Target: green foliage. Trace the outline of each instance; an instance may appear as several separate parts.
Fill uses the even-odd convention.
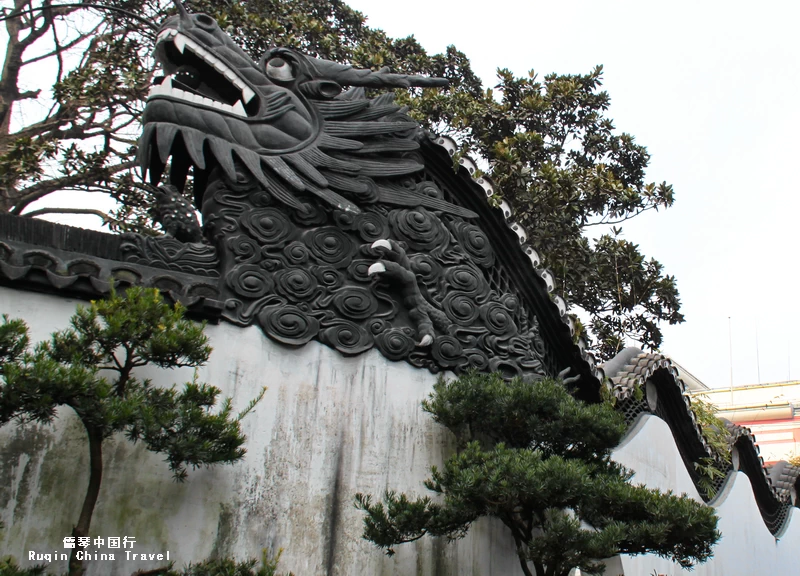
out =
[[[701,427],[701,432],[712,453],[712,457],[703,458],[694,464],[695,470],[698,475],[698,487],[709,500],[716,494],[716,482],[725,477],[731,462],[732,437],[725,424],[716,414],[715,406],[701,397],[697,396],[692,398],[691,409]]]
[[[81,514],[73,532],[75,536],[87,536],[102,477],[102,444],[107,439],[120,431],[132,442],[142,441],[148,450],[164,455],[177,481],[185,480],[188,468],[235,462],[243,456],[245,439],[239,423],[264,394],[264,390],[238,415],[233,416],[230,399],[223,400],[220,410],[213,412],[220,389],[198,382],[196,378],[179,389],[154,387],[150,381],[137,378],[134,370],[149,365],[167,368],[202,366],[212,352],[202,326],[185,319],[182,306],[165,304],[157,290],[130,287],[123,297],[113,293],[109,299],[94,302],[88,307],[80,307],[70,321],[71,327],[53,334],[51,339],[28,349],[27,329],[22,321],[5,318],[0,330],[0,356],[3,360],[0,387],[0,426],[10,421],[52,423],[58,406],[68,406],[75,412],[87,432],[90,455],[90,478]],[[81,574],[81,564],[73,559],[70,563],[70,574]]]
[[[713,458],[705,457],[694,463],[695,470],[698,475],[698,480],[697,485],[699,489],[708,501],[716,495],[717,489],[716,483],[726,476],[726,472],[722,467],[718,461]]]
[[[491,168],[486,172],[515,211],[517,221],[528,229],[530,243],[539,251],[545,265],[552,269],[560,292],[567,302],[586,311],[592,319],[589,325],[601,357],[610,358],[631,340],[656,350],[661,344],[660,321],[672,324],[683,322],[675,277],[665,275],[659,262],[643,257],[637,245],[622,239],[619,224],[644,212],[670,207],[675,200],[671,185],[648,183],[644,178],[650,155],[631,135],[615,132],[612,120],[607,117],[610,96],[602,90],[602,66],[584,75],[546,75],[542,81],[532,70],[526,77],[516,77],[508,70],[498,69],[498,85],[485,91],[471,83],[451,91],[423,91],[400,97],[412,107],[412,115],[426,125],[456,138],[462,145],[461,151],[486,160]],[[603,234],[593,243],[585,236],[597,225],[612,225],[612,234]]]
[[[195,564],[191,564],[185,567],[180,571],[175,571],[170,568],[162,574],[152,576],[278,576],[277,568],[282,550],[272,557],[265,548],[262,552],[261,563],[254,559],[239,562],[231,558],[211,559]]]
[[[211,351],[203,326],[184,319],[182,306],[165,304],[157,290],[131,287],[122,298],[116,295],[80,308],[71,319],[71,328],[54,333],[51,340],[39,343],[33,351],[20,352],[27,343],[27,330],[22,322],[5,319],[0,329],[0,352],[12,360],[3,363],[4,384],[0,388],[0,424],[13,420],[49,423],[54,419],[57,406],[71,406],[86,427],[105,439],[117,432],[124,432],[131,441],[143,441],[149,450],[164,454],[177,479],[185,478],[187,465],[194,467],[236,461],[244,455],[240,421],[261,397],[256,398],[245,412],[233,417],[230,399],[223,401],[220,411],[213,412],[220,389],[195,381],[185,384],[183,389],[154,387],[150,381],[136,378],[133,370],[150,364],[164,368],[199,367],[208,360]],[[102,373],[116,373],[110,382]]]
[[[29,344],[29,339],[27,333],[27,325],[21,320],[10,320],[7,315],[3,315],[3,322],[0,326],[0,376],[4,374],[6,364],[16,362],[25,351]]]
[[[544,458],[556,455],[593,461],[605,459],[609,448],[617,444],[626,430],[624,422],[616,413],[603,404],[587,405],[576,401],[563,386],[556,385],[550,380],[542,380],[526,383],[517,380],[511,385],[497,375],[488,376],[477,372],[472,372],[451,381],[439,378],[430,397],[422,402],[423,410],[431,414],[435,421],[445,426],[456,434],[462,446],[473,440],[480,440],[483,447],[503,443],[511,448],[528,449],[541,453]]]
[[[499,375],[471,374],[451,381],[439,380],[423,408],[458,437],[458,449],[440,469],[434,466],[425,487],[439,495],[436,500],[426,497],[414,499],[388,491],[380,503],[363,494],[356,495],[356,506],[366,512],[364,537],[391,554],[395,545],[428,536],[463,537],[473,521],[485,515],[499,518],[512,532],[523,573],[542,575],[562,576],[575,567],[591,574],[602,570],[597,560],[619,554],[657,553],[687,567],[711,558],[713,544],[719,539],[714,510],[691,499],[629,483],[631,473],[610,460],[610,452],[626,430],[622,417],[608,404],[587,405],[572,398],[560,383],[552,380],[504,382]]]
[[[20,568],[12,558],[8,557],[6,558],[0,558],[0,576],[44,576],[46,573],[46,565],[39,565],[27,568]]]
[[[604,375],[599,391],[600,399],[602,403],[607,404],[612,407],[616,407],[618,400],[613,391],[614,385],[610,378]]]
[[[147,188],[134,180],[132,171],[139,119],[152,76],[152,31],[137,21],[120,16],[120,12],[106,11],[99,19],[96,11],[75,4],[50,8],[50,0],[20,0],[1,10],[8,33],[0,78],[0,193],[0,210],[34,215],[64,211],[54,206],[30,210],[31,205],[56,191],[67,190],[104,193],[127,201],[110,215],[92,208],[65,210],[99,216],[116,228],[129,228],[131,216],[144,208]],[[160,21],[172,6],[170,2],[159,0],[109,0],[108,6],[125,9],[152,22]],[[24,78],[36,78],[40,83],[36,90],[23,90]],[[39,99],[43,105],[38,109],[24,106],[31,99]],[[12,125],[12,114],[22,121]]]
[[[732,437],[725,424],[716,414],[716,407],[706,400],[698,396],[694,396],[691,402],[691,409],[701,427],[702,435],[710,447],[715,458],[720,461],[726,463],[731,463],[731,449]]]

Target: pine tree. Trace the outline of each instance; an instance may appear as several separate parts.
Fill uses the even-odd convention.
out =
[[[709,559],[720,534],[716,531],[717,518],[713,509],[690,498],[630,484],[631,472],[611,460],[610,453],[627,429],[622,418],[608,403],[589,405],[574,399],[561,382],[548,379],[528,383],[519,378],[507,383],[498,375],[471,373],[451,381],[440,378],[422,408],[457,437],[457,452],[448,459],[441,470],[433,466],[426,487],[440,496],[435,500],[429,497],[413,499],[389,490],[381,503],[359,493],[355,505],[366,512],[364,537],[391,554],[394,546],[427,536],[464,537],[473,521],[484,516],[499,518],[511,531],[522,572],[527,576],[565,576],[576,566],[586,573],[599,573],[602,569],[599,560],[619,554],[655,553],[687,567]]]
[[[51,340],[42,342],[30,350],[27,326],[22,320],[11,320],[5,315],[0,333],[0,425],[13,421],[52,424],[59,406],[67,406],[76,414],[86,431],[90,458],[89,481],[80,514],[71,534],[76,538],[89,536],[92,517],[99,494],[103,473],[103,445],[114,434],[123,433],[130,442],[143,442],[147,450],[163,454],[177,481],[184,481],[188,468],[235,462],[243,457],[245,437],[240,428],[240,420],[255,407],[265,390],[237,415],[233,413],[230,397],[224,400],[218,410],[213,411],[220,389],[194,380],[180,388],[163,388],[136,377],[135,370],[150,364],[161,368],[198,367],[206,363],[211,352],[203,326],[184,319],[184,309],[178,304],[171,306],[163,302],[158,290],[130,287],[123,297],[113,293],[109,299],[94,302],[88,307],[80,307],[70,321],[71,327],[53,334]],[[82,561],[76,558],[76,546],[69,563],[69,576],[80,576],[83,572]]]

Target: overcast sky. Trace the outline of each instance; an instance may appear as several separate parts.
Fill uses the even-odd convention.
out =
[[[632,134],[652,154],[648,180],[673,184],[677,200],[670,210],[645,214],[624,225],[625,237],[664,265],[666,273],[677,276],[686,323],[666,329],[662,350],[712,388],[731,385],[728,321],[731,317],[733,385],[769,382],[800,378],[800,336],[795,329],[800,319],[800,263],[797,256],[800,203],[798,188],[800,108],[800,8],[796,2],[706,2],[510,1],[466,2],[350,0],[349,4],[367,15],[369,24],[397,38],[413,34],[431,54],[453,44],[467,54],[485,84],[494,86],[496,67],[507,67],[520,76],[533,68],[538,73],[587,73],[596,63],[604,66],[604,86],[611,96],[610,114],[618,130]]]
[[[485,84],[494,86],[496,67],[507,67],[520,76],[533,69],[540,73],[587,73],[597,64],[604,64],[604,85],[612,99],[610,114],[618,130],[630,133],[652,153],[648,180],[673,184],[677,203],[667,211],[643,215],[624,225],[625,237],[664,265],[666,273],[677,276],[686,323],[665,329],[664,351],[710,387],[730,386],[729,316],[732,336],[734,385],[800,379],[800,336],[794,329],[800,319],[798,298],[797,219],[800,209],[796,172],[800,121],[800,69],[798,62],[800,8],[796,3],[692,2],[554,2],[497,0],[479,3],[412,0],[396,1],[350,0],[349,4],[366,15],[371,26],[381,28],[394,38],[413,34],[431,54],[453,44],[468,55]]]

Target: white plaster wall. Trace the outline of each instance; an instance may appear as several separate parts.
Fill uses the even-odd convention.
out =
[[[777,540],[765,526],[754,498],[749,478],[739,471],[712,503],[720,519],[718,528],[722,533],[722,538],[715,548],[713,558],[690,572],[665,559],[650,555],[618,558],[619,562],[607,569],[606,576],[648,576],[654,574],[672,576],[692,574],[698,576],[748,576],[800,574],[800,517],[795,509],[784,531]],[[680,456],[668,425],[656,416],[645,416],[612,454],[615,460],[635,471],[633,481],[655,488],[687,494],[696,500],[701,501]]]
[[[500,523],[481,521],[467,538],[455,544],[428,538],[399,548],[392,559],[361,538],[363,514],[352,506],[356,491],[379,495],[388,488],[415,494],[428,493],[422,484],[432,464],[441,464],[451,449],[447,432],[421,410],[419,404],[431,389],[436,376],[403,363],[388,362],[375,351],[348,359],[314,341],[301,349],[284,348],[268,340],[259,330],[222,324],[206,328],[214,350],[209,365],[200,371],[200,378],[221,388],[239,410],[266,384],[268,394],[242,424],[248,439],[245,460],[233,465],[190,471],[187,483],[175,484],[163,459],[120,438],[109,441],[104,449],[105,475],[91,531],[98,536],[135,536],[135,551],[155,553],[168,550],[179,565],[215,554],[231,554],[241,558],[259,556],[263,547],[284,548],[281,567],[299,576],[323,574],[408,575],[506,575],[519,570],[510,535]],[[0,430],[0,553],[26,560],[28,551],[64,552],[62,541],[77,518],[88,476],[87,452],[81,425],[64,409],[56,426],[6,426]],[[65,327],[78,302],[52,296],[0,288],[0,312],[27,319],[34,342],[47,337],[54,329]],[[157,567],[159,562],[127,562],[118,555],[115,563],[91,562],[89,575],[130,575],[135,569]],[[190,380],[191,370],[153,371],[146,373],[159,385]],[[51,572],[65,571],[66,562],[52,563]]]
[[[499,522],[477,522],[466,539],[453,544],[430,538],[397,547],[397,555],[390,559],[361,538],[362,514],[353,507],[353,495],[360,491],[378,495],[388,488],[420,495],[428,493],[422,484],[431,464],[440,464],[453,448],[446,432],[418,407],[429,392],[436,377],[402,363],[388,362],[375,351],[350,359],[314,342],[297,350],[273,344],[257,329],[220,325],[207,328],[214,349],[209,366],[200,371],[200,378],[221,388],[239,410],[266,384],[269,392],[242,425],[248,437],[246,458],[234,465],[191,471],[186,483],[176,484],[161,458],[121,439],[113,439],[105,446],[105,476],[91,531],[98,536],[135,536],[135,552],[169,552],[178,565],[214,554],[231,554],[240,558],[259,556],[262,548],[285,549],[280,567],[297,575],[510,575],[520,573],[510,535]],[[62,541],[77,518],[88,476],[88,461],[83,429],[66,408],[54,426],[5,426],[0,433],[0,556],[11,554],[24,563],[29,549],[43,553],[64,552]],[[746,476],[741,473],[716,502],[723,536],[712,560],[691,572],[699,576],[740,576],[800,573],[800,521],[791,522],[778,542],[763,525]],[[633,480],[700,499],[684,467],[667,424],[654,416],[641,420],[614,453],[615,459],[637,472]],[[46,338],[54,329],[64,328],[79,301],[0,288],[0,312],[27,319],[33,342]],[[609,564],[608,576],[675,575],[689,573],[665,560],[649,555],[619,558]],[[135,569],[156,567],[160,562],[127,562],[120,554],[114,563],[90,562],[89,576],[129,576]],[[147,372],[159,385],[190,380],[191,370]],[[53,562],[51,573],[64,572],[67,562]]]

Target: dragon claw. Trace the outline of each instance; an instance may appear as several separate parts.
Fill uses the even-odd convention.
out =
[[[565,385],[571,384],[580,380],[581,376],[580,374],[571,377],[567,377],[571,370],[571,367],[568,367],[563,370],[559,372],[557,377],[563,381],[561,382]]]
[[[387,250],[393,250],[389,241],[385,239],[379,239],[372,243],[371,248],[375,249],[379,248],[383,248]]]
[[[370,277],[381,273],[380,281],[399,288],[402,294],[403,302],[407,309],[411,320],[415,325],[420,340],[415,346],[423,348],[429,347],[434,343],[435,325],[446,334],[447,330],[445,315],[432,304],[425,299],[420,289],[419,281],[405,252],[403,245],[393,240],[385,239],[378,239],[371,244],[371,249],[380,251],[380,260],[370,265],[367,272]]]
[[[433,338],[430,334],[426,334],[417,345],[417,346],[421,347],[425,347],[430,346],[433,342]]]

